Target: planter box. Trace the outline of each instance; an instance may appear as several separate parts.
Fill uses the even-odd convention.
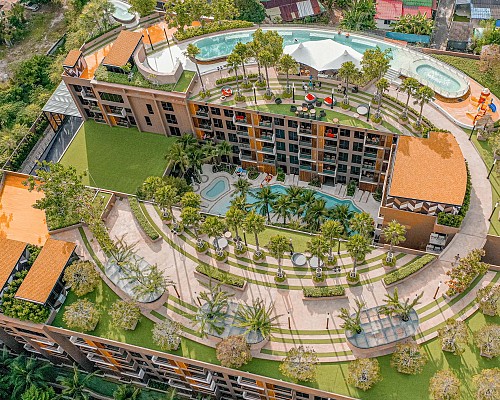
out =
[[[388,288],[401,283],[412,277],[429,267],[429,266],[434,264],[438,259],[437,257],[436,259],[435,259],[417,271],[413,273],[402,279],[388,285],[385,283],[384,279],[381,280],[384,287]]]
[[[203,274],[202,274],[195,270],[194,273],[195,278],[199,280],[209,281],[211,280],[220,283],[221,286],[227,288],[237,290],[242,292],[246,290],[247,284],[246,280],[242,288],[236,286],[230,285],[219,281],[213,278],[211,278]]]
[[[307,297],[303,296],[302,299],[304,301],[322,301],[326,300],[343,299],[347,299],[348,297],[345,293],[344,295],[334,296],[313,297]]]
[[[83,225],[82,223],[79,223],[65,227],[48,231],[50,235],[55,234],[61,233],[63,232],[70,231],[70,230],[82,227]]]

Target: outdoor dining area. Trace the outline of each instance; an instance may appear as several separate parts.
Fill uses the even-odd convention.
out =
[[[290,105],[290,112],[294,113],[297,117],[310,119],[315,120],[320,120],[326,117],[326,113],[324,109],[317,110],[317,108],[321,107],[325,100],[325,104],[330,105],[334,102],[336,102],[336,100],[329,97],[324,100],[320,100],[317,96],[311,93],[307,93],[304,98],[304,102],[300,106],[294,105]],[[326,101],[328,98],[328,104]]]

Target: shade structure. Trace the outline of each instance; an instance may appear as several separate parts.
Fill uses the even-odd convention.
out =
[[[309,41],[291,45],[285,46],[284,53],[291,55],[296,61],[309,66],[318,71],[339,70],[343,63],[350,61],[359,67],[363,55],[349,47],[330,39],[325,39],[316,41]]]

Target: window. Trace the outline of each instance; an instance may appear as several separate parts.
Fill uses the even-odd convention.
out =
[[[221,115],[221,111],[220,109],[215,107],[211,107],[211,113],[214,115],[220,116]]]
[[[340,136],[346,137],[350,137],[350,131],[345,129],[340,129]]]
[[[237,146],[232,146],[232,153],[237,154],[239,153],[239,147]]]
[[[284,119],[280,118],[274,118],[274,124],[277,126],[282,126],[286,125],[284,123]]]
[[[154,114],[153,108],[152,108],[151,104],[146,104],[147,109],[148,113],[152,115],[153,114]]]
[[[362,157],[361,155],[357,155],[353,154],[351,157],[351,159],[352,163],[357,164],[361,164]]]
[[[234,125],[232,121],[228,120],[226,120],[226,126],[228,130],[236,130],[236,126]]]
[[[298,126],[298,122],[293,120],[288,120],[288,127],[291,128],[297,128]]]
[[[354,134],[354,138],[359,139],[364,139],[364,134],[363,132],[355,131]]]
[[[177,124],[177,120],[175,115],[173,114],[165,114],[167,123],[172,124]]]
[[[284,139],[285,137],[285,131],[282,129],[275,129],[275,132],[276,138]]]
[[[286,146],[284,142],[276,142],[276,149],[279,150],[286,151]]]
[[[353,145],[353,151],[360,152],[364,151],[363,150],[363,143],[358,142],[354,142]]]
[[[104,92],[99,92],[99,96],[100,96],[102,100],[107,101],[121,103],[123,103],[123,99],[121,95],[117,94],[110,93]]]
[[[338,164],[338,172],[345,173],[347,172],[347,165],[345,164]]]
[[[347,162],[348,160],[348,153],[340,152],[339,153],[339,161],[343,161]]]
[[[215,133],[216,137],[219,140],[223,140],[223,141],[227,140],[225,138],[225,133],[222,131],[216,131]]]
[[[289,140],[297,141],[298,139],[298,135],[296,131],[288,131]]]
[[[291,155],[290,158],[290,163],[293,164],[298,164],[299,162],[298,157],[293,155]]]
[[[145,120],[147,125],[150,126],[152,126],[152,124],[151,120],[149,116],[145,116]]]
[[[286,154],[282,153],[277,153],[277,161],[280,162],[286,162]]]
[[[166,102],[162,101],[161,104],[163,110],[168,111],[174,111],[173,105],[169,102]]]
[[[219,128],[223,128],[223,123],[222,119],[215,118],[213,119],[214,127]]]
[[[297,153],[298,151],[298,145],[291,143],[289,145],[289,152],[292,153]]]
[[[299,168],[295,167],[291,167],[290,170],[290,174],[295,174],[295,175],[299,174]]]
[[[136,122],[134,117],[133,116],[129,116],[127,117],[130,124],[136,126]]]
[[[234,114],[233,110],[224,109],[224,115],[229,118],[232,118]]]
[[[233,142],[234,143],[238,142],[238,139],[236,134],[232,133],[228,133],[229,141],[229,142]]]
[[[352,166],[351,167],[351,171],[350,171],[352,175],[359,175],[360,173],[360,167]]]
[[[349,146],[350,142],[345,140],[340,140],[339,144],[339,148],[342,149],[344,149],[349,150]]]

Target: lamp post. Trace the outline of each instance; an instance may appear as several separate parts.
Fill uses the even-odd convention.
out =
[[[331,102],[330,108],[333,109],[334,97],[334,88],[332,85],[332,90],[331,97],[332,101]]]
[[[173,285],[173,287],[175,291],[178,298],[180,298],[180,295],[177,289],[176,285]]]
[[[495,204],[495,205],[492,212],[489,217],[488,220],[490,222],[495,212],[497,207],[499,206],[500,202],[497,201]]]
[[[329,322],[330,318],[330,314],[328,311],[327,316],[326,330],[329,330]]]
[[[292,86],[292,100],[294,104],[295,102],[295,86],[293,81]]]
[[[472,129],[468,139],[470,140],[468,141],[470,141],[474,132],[476,127],[476,123],[477,115],[474,117],[473,124],[473,129]]]
[[[495,159],[494,160],[494,161],[491,167],[487,176],[487,178],[488,180],[495,166],[497,161],[499,160]]]
[[[248,247],[246,235],[246,231],[244,230],[243,229],[243,234],[245,246]]]
[[[256,104],[257,102],[256,93],[256,89],[254,85],[253,87],[254,101]]]
[[[291,330],[291,321],[290,312],[288,312],[288,329]]]
[[[367,117],[366,121],[369,122],[370,114],[371,107],[372,103],[371,99],[368,105],[368,108]]]
[[[434,301],[436,299],[438,292],[442,284],[442,283],[443,282],[439,281],[437,288],[433,297]]]

